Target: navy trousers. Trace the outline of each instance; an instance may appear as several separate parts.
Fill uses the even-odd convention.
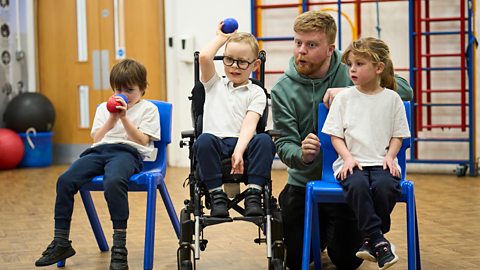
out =
[[[221,161],[231,157],[235,148],[238,138],[226,138],[222,139],[211,134],[207,133],[203,133],[198,138],[194,144],[194,152],[199,168],[200,177],[209,190],[222,185],[222,178]],[[271,169],[275,153],[275,146],[270,136],[264,133],[254,135],[250,141],[244,154],[244,164],[247,164],[245,169],[247,173],[248,184],[255,184],[264,186],[270,178],[271,174]]]
[[[397,200],[401,195],[400,179],[392,176],[388,170],[384,170],[382,166],[365,167],[361,170],[354,168],[353,173],[344,180],[340,182],[343,188],[345,198],[347,203],[354,212],[358,220],[358,225],[360,230],[368,235],[381,230],[383,233],[387,233],[390,229],[391,222],[390,215],[395,205]]]
[[[84,184],[92,180],[93,176],[104,175],[104,196],[107,203],[114,229],[123,229],[127,228],[127,221],[129,216],[128,193],[128,183],[130,176],[140,171],[143,166],[143,161],[140,155],[136,149],[128,145],[122,144],[106,144],[85,150],[76,161],[58,178],[56,190],[55,215],[55,229],[70,229],[71,220],[74,204],[74,196]]]

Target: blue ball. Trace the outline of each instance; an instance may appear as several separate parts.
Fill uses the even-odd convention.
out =
[[[223,20],[223,24],[224,22],[222,29],[221,29],[223,33],[227,33],[225,34],[231,33],[238,29],[238,22],[233,18],[227,18]]]
[[[124,99],[122,100],[126,101],[124,102],[128,104],[128,102],[129,102],[127,97],[123,94],[118,94],[115,96],[120,96],[122,98]]]

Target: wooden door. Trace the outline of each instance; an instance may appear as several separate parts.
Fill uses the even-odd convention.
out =
[[[114,0],[85,0],[85,6],[87,33],[88,60],[84,61],[78,61],[77,44],[77,23],[76,0],[44,0],[37,1],[38,35],[38,75],[40,92],[47,96],[54,105],[57,115],[54,128],[54,144],[91,144],[90,130],[97,105],[108,98],[113,93],[108,84],[108,74],[99,74],[98,65],[107,65],[107,73],[117,60],[115,54],[114,15]],[[165,100],[166,96],[163,6],[163,1],[147,0],[123,0],[124,10],[124,44],[126,57],[133,58],[143,63],[147,67],[149,84],[145,98]],[[79,86],[88,86],[88,102],[89,126],[85,126],[85,121],[81,122],[81,100],[79,92]],[[100,76],[100,84],[97,83]]]

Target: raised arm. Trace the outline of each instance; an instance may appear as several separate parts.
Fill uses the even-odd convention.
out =
[[[201,74],[201,81],[204,83],[208,82],[214,75],[216,71],[215,72],[214,58],[219,49],[225,44],[231,34],[227,34],[223,33],[221,29],[223,25],[223,21],[218,24],[216,32],[216,36],[200,53],[199,58],[199,62]]]

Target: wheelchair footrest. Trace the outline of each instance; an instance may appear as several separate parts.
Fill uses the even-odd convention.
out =
[[[219,224],[227,222],[233,222],[233,219],[229,217],[223,218],[207,216],[205,216],[201,218],[201,222],[204,227],[206,227],[212,225]]]
[[[244,217],[234,217],[233,220],[236,221],[244,221],[251,222],[259,226],[264,223],[265,218],[264,216],[252,217],[242,216]]]

